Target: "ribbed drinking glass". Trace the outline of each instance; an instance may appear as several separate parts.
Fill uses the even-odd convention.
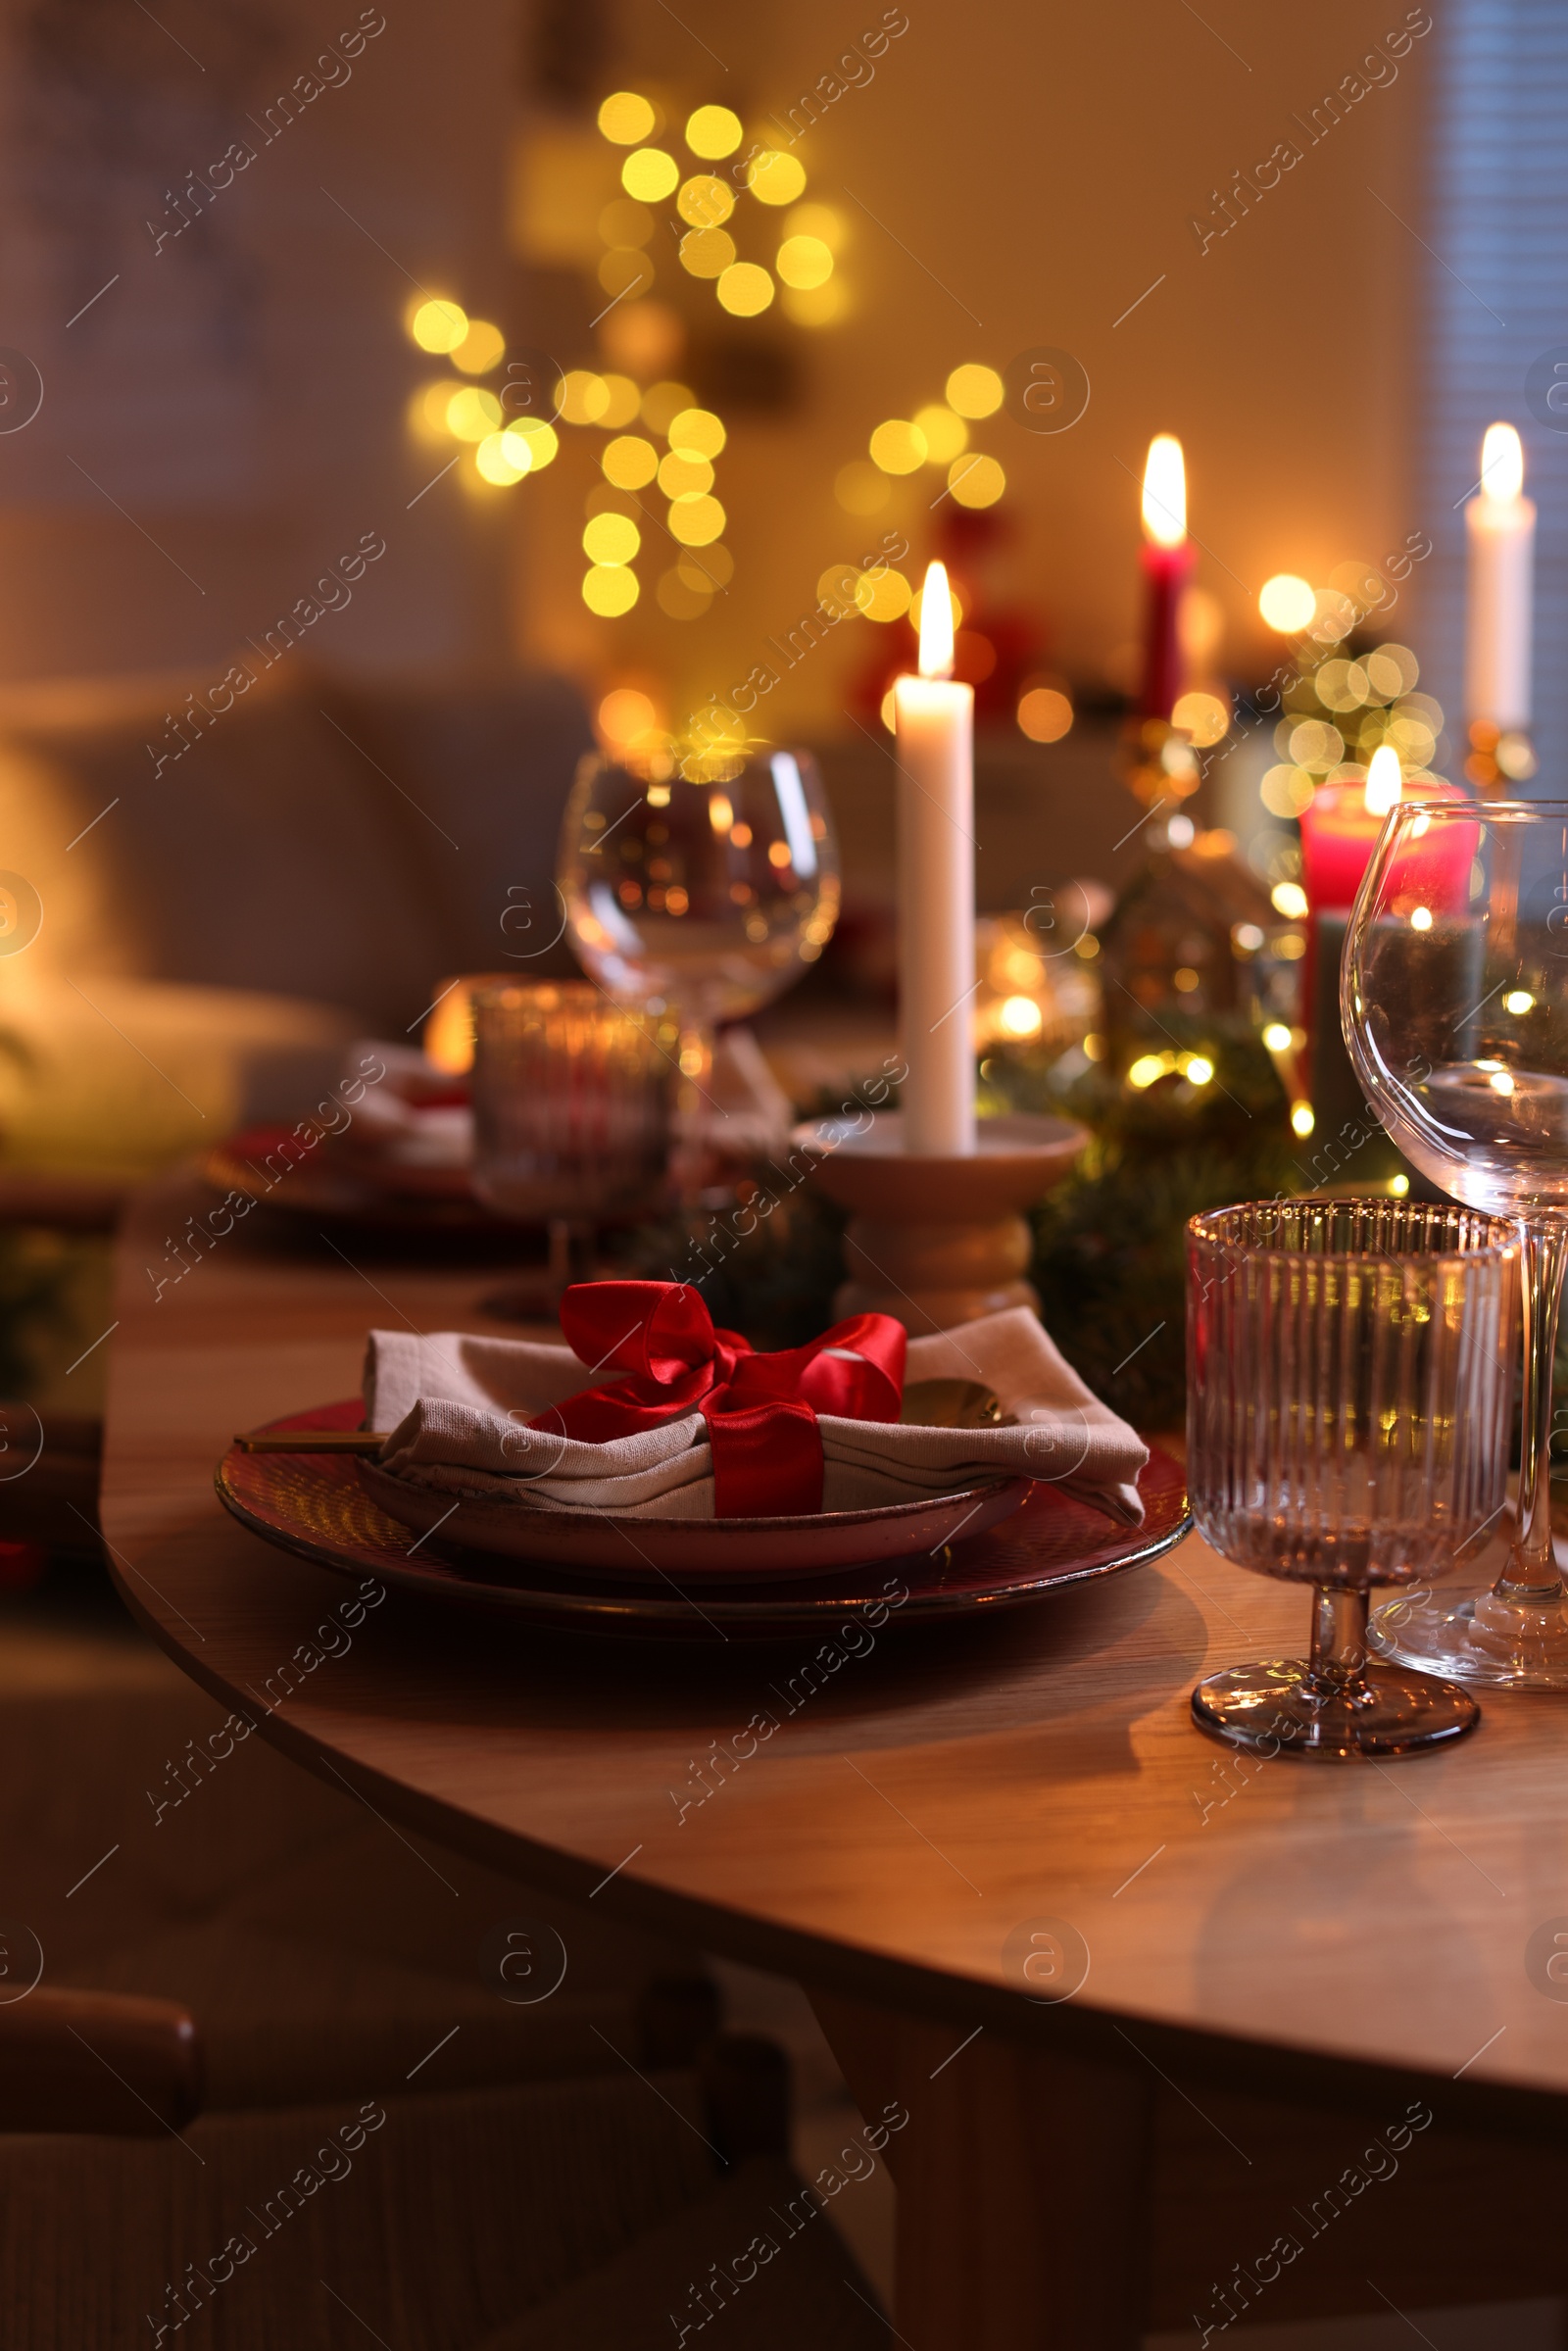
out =
[[[475,1051],[471,1084],[475,1133],[474,1187],[487,1201],[512,1216],[582,1224],[628,1207],[654,1208],[663,1196],[671,1083],[670,1039],[657,1036],[657,1023],[612,1004],[589,981],[501,984],[477,990],[473,999]]]
[[[1282,1200],[1247,1204],[1192,1219],[1188,1229],[1189,1481],[1196,1523],[1212,1547],[1239,1566],[1314,1586],[1310,1655],[1229,1667],[1198,1685],[1191,1704],[1200,1727],[1254,1751],[1340,1759],[1401,1753],[1458,1737],[1479,1719],[1475,1701],[1456,1684],[1365,1656],[1369,1588],[1434,1576],[1497,1514],[1504,1504],[1511,1408],[1517,1246],[1508,1225],[1456,1206],[1375,1200]]]

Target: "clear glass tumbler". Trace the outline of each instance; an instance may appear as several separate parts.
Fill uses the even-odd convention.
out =
[[[612,1004],[590,982],[504,983],[477,990],[473,998],[475,1053],[471,1081],[475,1136],[474,1184],[481,1198],[510,1216],[542,1221],[570,1233],[590,1228],[595,1219],[630,1208],[658,1206],[664,1193],[672,1069],[669,1040],[659,1035],[657,1023]]]
[[[1194,1218],[1188,1227],[1188,1475],[1197,1527],[1216,1550],[1239,1566],[1314,1587],[1310,1656],[1225,1668],[1198,1685],[1191,1703],[1199,1727],[1255,1752],[1338,1759],[1404,1753],[1463,1735],[1480,1711],[1460,1686],[1400,1665],[1367,1662],[1368,1590],[1432,1576],[1504,1508],[1512,1401],[1519,1248],[1508,1224],[1450,1204],[1309,1199],[1251,1203]]]

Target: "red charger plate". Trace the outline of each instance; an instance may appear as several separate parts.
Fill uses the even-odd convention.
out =
[[[826,1573],[729,1576],[694,1566],[691,1576],[640,1564],[637,1575],[499,1555],[450,1543],[438,1533],[416,1534],[372,1499],[363,1460],[341,1455],[226,1452],[216,1473],[218,1495],[241,1523],[281,1547],[358,1579],[372,1573],[393,1587],[547,1625],[624,1637],[778,1639],[788,1637],[854,1608],[896,1609],[889,1622],[909,1623],[1019,1603],[1153,1559],[1174,1546],[1191,1528],[1183,1469],[1156,1445],[1138,1480],[1146,1514],[1142,1527],[1128,1528],[1061,1488],[1037,1481],[998,1524],[921,1551]],[[358,1427],[364,1411],[357,1399],[286,1417],[269,1427],[303,1430]],[[718,1522],[685,1522],[684,1534]],[[633,1522],[644,1537],[651,1522]]]

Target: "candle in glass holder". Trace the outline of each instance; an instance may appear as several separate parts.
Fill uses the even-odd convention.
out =
[[[1146,586],[1144,654],[1140,715],[1168,720],[1184,684],[1184,667],[1179,627],[1181,599],[1192,570],[1192,552],[1187,538],[1185,469],[1181,444],[1173,435],[1159,434],[1150,443],[1143,487],[1142,514],[1145,542],[1141,558]]]
[[[1302,878],[1311,916],[1302,990],[1309,1042],[1312,1107],[1320,1136],[1342,1136],[1364,1116],[1364,1100],[1342,1040],[1339,1001],[1340,968],[1349,911],[1389,812],[1406,796],[1398,756],[1390,743],[1374,751],[1364,783],[1353,780],[1323,784],[1300,816]],[[1414,874],[1431,903],[1427,914],[1463,912],[1473,843],[1470,828],[1446,827]],[[1410,798],[1463,801],[1467,796],[1437,778],[1424,778],[1410,791]],[[1384,1171],[1377,1159],[1358,1160],[1357,1173],[1368,1180]]]
[[[1536,507],[1522,495],[1523,456],[1519,434],[1509,423],[1494,423],[1488,428],[1483,441],[1480,493],[1465,506],[1469,557],[1466,654],[1466,716],[1504,732],[1527,729],[1531,721],[1533,576]]]
[[[1390,810],[1406,795],[1396,752],[1386,743],[1375,750],[1364,783],[1353,780],[1323,784],[1300,814],[1303,885],[1313,919],[1349,910]],[[1468,834],[1445,846],[1443,857],[1433,863],[1432,884],[1435,896],[1442,900],[1468,870]],[[1423,778],[1407,796],[1420,799],[1461,801],[1468,796],[1437,778]]]
[[[975,1080],[970,1007],[975,986],[972,719],[973,689],[953,679],[954,636],[952,603],[945,566],[935,562],[927,569],[921,603],[918,675],[899,677],[894,686],[899,772],[898,808],[899,966],[902,1054],[907,1070],[903,1093],[903,1130],[905,1151],[932,1155],[967,1154],[975,1150]]]

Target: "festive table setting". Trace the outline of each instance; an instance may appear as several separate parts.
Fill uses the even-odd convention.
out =
[[[232,1139],[144,1198],[122,1240],[104,1521],[126,1600],[189,1673],[232,1705],[293,1656],[305,1678],[261,1727],[386,1821],[804,1980],[860,2103],[891,2090],[909,2105],[898,2315],[934,2342],[1136,2342],[1144,2318],[1132,2257],[1184,2126],[1171,2099],[1271,2132],[1310,2059],[1321,2097],[1349,2116],[1379,2087],[1442,2100],[1453,2180],[1568,2096],[1551,1966],[1567,1837],[1554,1694],[1568,1688],[1568,1614],[1551,1527],[1552,1376],[1568,1232],[1568,804],[1503,796],[1528,776],[1530,521],[1506,428],[1494,427],[1471,510],[1471,718],[1462,782],[1436,774],[1412,653],[1377,635],[1378,594],[1305,590],[1291,659],[1235,721],[1276,730],[1263,803],[1290,830],[1272,867],[1186,813],[1219,755],[1182,632],[1191,558],[1181,448],[1159,435],[1143,481],[1145,642],[1116,769],[1143,811],[1139,871],[1112,905],[1056,885],[976,932],[972,686],[954,677],[956,591],[933,561],[918,595],[916,663],[889,689],[899,791],[897,1047],[831,1102],[791,1101],[748,1027],[830,947],[841,902],[832,808],[811,755],[729,727],[604,745],[580,764],[564,819],[550,942],[569,942],[578,979],[473,971],[434,982],[420,1050],[369,1039],[311,1118]],[[313,1646],[311,1624],[346,1577],[375,1620],[350,1660]],[[1391,2202],[1388,2262],[1431,2281],[1430,2211]],[[1157,1279],[1115,1256],[1142,1212]]]

